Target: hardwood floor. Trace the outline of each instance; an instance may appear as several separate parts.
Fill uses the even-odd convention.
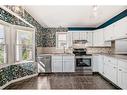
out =
[[[65,74],[51,74],[47,75],[40,75],[37,77],[35,77],[25,80],[12,84],[4,89],[85,89],[83,90],[88,89],[116,89],[115,87],[108,82],[104,80],[101,76],[96,74],[97,75],[81,75]]]

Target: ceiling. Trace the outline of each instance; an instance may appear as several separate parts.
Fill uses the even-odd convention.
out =
[[[97,6],[97,7],[90,5],[92,6],[23,6],[43,27],[97,27],[99,26],[111,18],[115,16],[124,10],[127,9],[127,6]],[[95,9],[96,7],[96,11]]]

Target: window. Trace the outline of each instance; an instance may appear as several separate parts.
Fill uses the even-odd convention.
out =
[[[0,64],[6,63],[6,48],[5,37],[5,33],[4,26],[2,25],[0,25]]]
[[[55,35],[57,35],[56,39],[57,37],[57,48],[58,48],[62,49],[67,48],[67,33],[63,32],[58,33]]]
[[[33,44],[34,44],[33,41],[34,41],[33,36],[33,32],[32,31],[18,30],[16,32],[17,36],[16,34],[16,62],[22,61],[26,60],[25,61],[33,60],[33,54],[34,56],[33,52],[34,54],[33,49],[34,49]]]

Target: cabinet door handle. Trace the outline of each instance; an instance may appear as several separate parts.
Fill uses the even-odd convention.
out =
[[[119,71],[122,71],[122,69],[119,69]]]

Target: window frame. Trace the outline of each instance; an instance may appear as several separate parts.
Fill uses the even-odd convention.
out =
[[[5,37],[4,41],[4,45],[3,43],[5,49],[4,53],[5,51],[5,57],[4,55],[5,59],[4,62],[5,60],[5,62],[1,64],[0,65],[4,65],[9,63],[9,55],[8,48],[10,41],[9,43],[10,37],[8,29],[10,30],[11,26],[12,25],[4,21],[0,20],[0,26],[1,24],[4,28],[4,39]]]
[[[56,48],[59,49],[64,49],[64,47],[61,48],[57,45],[59,44],[58,35],[61,34],[66,34],[66,45],[65,49],[69,48],[68,47],[67,40],[67,33],[65,32],[56,32]]]
[[[17,39],[17,34],[18,30],[24,31],[28,31],[33,32],[32,35],[32,40],[33,44],[31,45],[29,45],[33,47],[32,52],[32,59],[34,60],[21,60],[18,62],[31,61],[35,61],[35,28],[26,27],[15,25],[13,25],[14,33],[13,35],[15,35],[13,40],[14,50],[13,49],[14,53],[14,62],[18,63],[17,62],[16,57],[16,53]]]

